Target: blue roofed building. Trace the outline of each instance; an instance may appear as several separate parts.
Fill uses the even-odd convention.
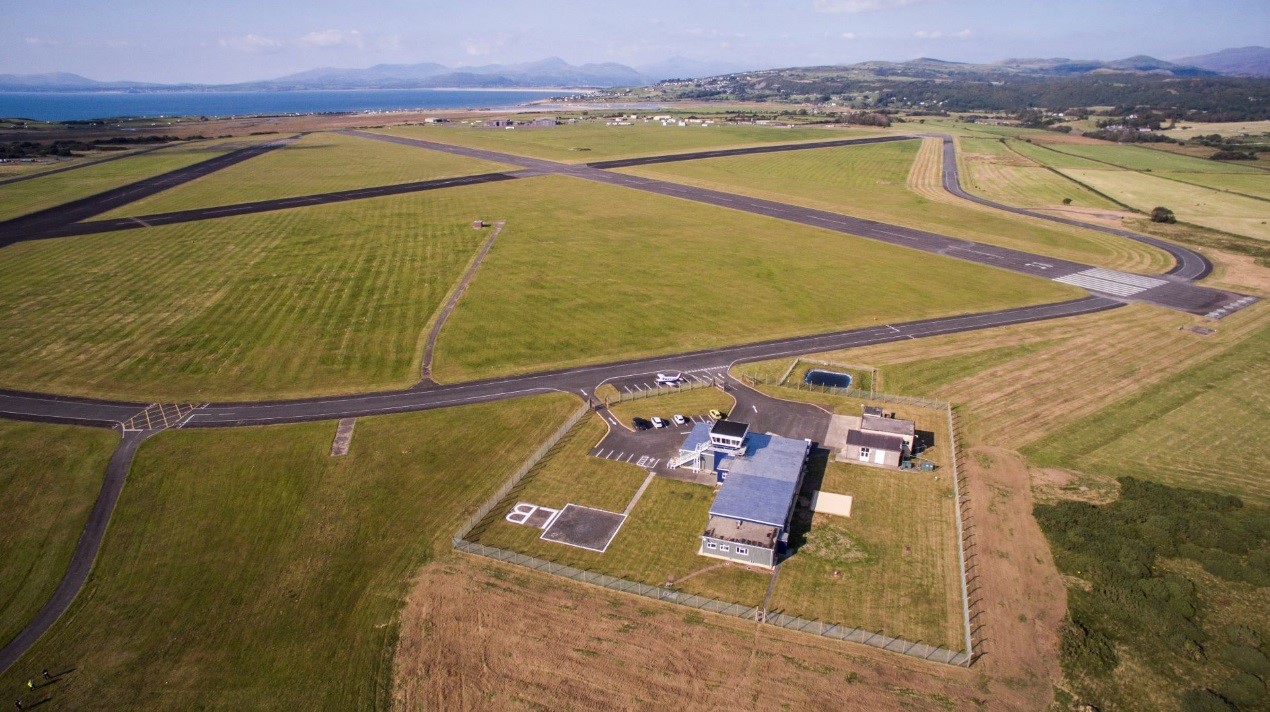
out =
[[[751,433],[744,423],[722,420],[712,424],[699,424],[689,434],[673,464],[698,470],[713,469],[720,485],[709,511],[709,518],[701,539],[699,554],[769,568],[774,567],[787,540],[788,528],[800,488],[811,443],[776,435]]]

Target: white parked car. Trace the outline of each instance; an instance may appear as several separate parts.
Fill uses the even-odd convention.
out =
[[[656,428],[664,428],[668,426],[665,420],[659,417],[654,416],[650,419],[655,429]]]
[[[677,425],[684,425],[688,420],[681,414],[675,414],[672,418],[673,422]]]

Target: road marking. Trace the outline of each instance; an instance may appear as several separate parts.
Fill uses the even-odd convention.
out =
[[[1149,289],[1167,284],[1166,280],[1149,277],[1100,268],[1092,268],[1071,274],[1055,278],[1054,281],[1095,291],[1122,297],[1128,297]]]

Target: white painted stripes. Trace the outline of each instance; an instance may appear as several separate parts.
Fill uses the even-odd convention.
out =
[[[1149,289],[1167,284],[1166,280],[1127,273],[1101,268],[1093,268],[1056,278],[1055,281],[1115,296],[1128,297]]]

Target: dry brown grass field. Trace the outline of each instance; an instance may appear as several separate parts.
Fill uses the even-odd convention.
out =
[[[951,667],[627,595],[473,557],[453,555],[421,570],[401,615],[401,634],[394,661],[394,708],[401,710],[628,710],[672,707],[676,709],[822,709],[1011,710],[1044,708],[1050,698],[1054,637],[1033,635],[1037,625],[1050,625],[1061,612],[1061,600],[1039,604],[1034,597],[1001,600],[1011,615],[1000,617],[995,633],[1013,644],[983,658],[974,669]],[[1016,562],[1045,554],[1044,548],[993,561],[994,576],[1014,583],[1034,580]],[[1020,612],[1030,623],[1019,623]]]

